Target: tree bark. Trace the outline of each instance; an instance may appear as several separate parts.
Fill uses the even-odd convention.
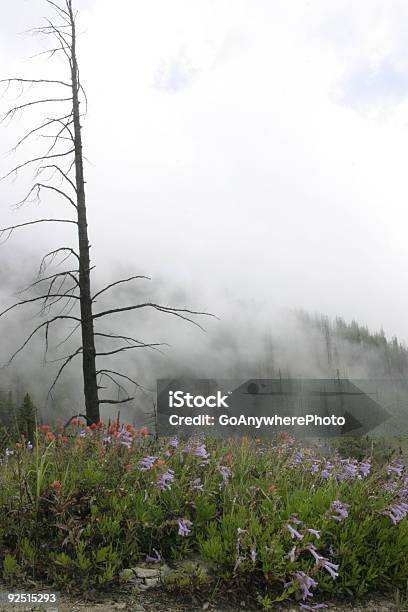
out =
[[[94,334],[94,325],[92,307],[92,299],[90,279],[90,249],[88,234],[84,173],[83,166],[82,136],[81,131],[79,91],[80,87],[76,51],[76,42],[75,19],[73,13],[71,0],[68,4],[71,24],[72,42],[71,73],[72,85],[72,98],[74,137],[76,185],[77,195],[78,237],[79,245],[79,282],[83,360],[83,375],[86,415],[91,422],[98,422],[100,418],[98,390],[96,367],[96,354]]]

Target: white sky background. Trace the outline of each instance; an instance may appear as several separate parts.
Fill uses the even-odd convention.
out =
[[[90,102],[84,133],[86,153],[92,163],[87,169],[90,234],[97,274],[144,272],[165,285],[169,302],[178,290],[187,292],[176,305],[206,308],[227,318],[243,300],[268,313],[282,307],[301,308],[356,320],[408,340],[408,185],[408,4],[403,0],[367,0],[353,1],[185,0],[78,0],[82,35],[79,58],[82,78]],[[2,0],[0,8],[0,74],[32,74],[32,66],[20,60],[38,50],[38,41],[17,36],[17,32],[39,24],[47,11],[42,0]],[[13,249],[14,265],[24,265],[32,251],[46,250],[59,236],[49,229],[27,230],[2,247],[9,256],[11,247],[24,246],[20,259]],[[21,188],[21,182],[1,189],[1,219],[23,220],[37,216],[39,211],[26,209],[9,217],[7,199]],[[16,134],[12,125],[1,137],[5,150]],[[51,69],[37,60],[35,70],[40,75]],[[2,171],[9,162],[1,160]]]

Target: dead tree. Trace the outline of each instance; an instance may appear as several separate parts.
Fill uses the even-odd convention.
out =
[[[174,308],[151,302],[137,303],[95,312],[94,305],[98,297],[119,284],[132,282],[145,277],[135,275],[115,281],[93,294],[91,290],[91,264],[88,231],[81,121],[86,112],[82,112],[82,107],[87,105],[86,96],[80,80],[77,55],[76,13],[71,0],[44,0],[54,14],[54,19],[46,19],[44,25],[29,32],[52,38],[53,44],[43,53],[51,57],[62,53],[67,63],[67,80],[9,78],[1,81],[7,88],[14,85],[21,86],[23,91],[51,87],[61,90],[61,95],[39,97],[16,105],[4,115],[3,121],[13,119],[16,115],[33,108],[62,105],[66,110],[44,118],[19,139],[12,151],[17,151],[30,139],[39,135],[51,140],[51,145],[41,155],[24,160],[6,173],[2,178],[16,177],[18,173],[35,168],[34,182],[28,193],[16,206],[20,207],[33,200],[40,200],[42,193],[51,192],[64,199],[68,206],[75,211],[73,218],[44,218],[32,220],[0,229],[0,238],[7,240],[14,230],[42,224],[71,224],[76,226],[78,245],[76,249],[69,246],[63,246],[46,254],[41,263],[38,277],[26,290],[37,290],[41,288],[40,295],[22,299],[0,313],[0,318],[18,307],[39,302],[41,306],[41,313],[48,315],[29,335],[22,345],[18,347],[10,359],[9,364],[26,347],[34,336],[44,331],[46,351],[48,347],[50,329],[59,321],[69,321],[75,324],[67,339],[80,329],[81,335],[81,344],[76,350],[61,359],[61,363],[50,390],[51,393],[65,368],[78,356],[82,356],[82,369],[86,415],[89,422],[99,422],[101,404],[130,402],[133,398],[127,392],[123,384],[139,385],[132,377],[113,369],[97,365],[98,359],[136,348],[147,348],[156,349],[162,343],[145,343],[132,337],[95,330],[98,322],[114,314],[148,308],[177,317],[201,327],[194,316],[207,314],[183,308]],[[126,394],[121,399],[99,398],[102,377]],[[60,262],[73,261],[74,265],[67,270],[46,276],[45,271],[56,258],[62,258]],[[104,351],[98,348],[98,339],[122,341],[123,345]],[[63,309],[53,316],[49,314],[57,304]]]

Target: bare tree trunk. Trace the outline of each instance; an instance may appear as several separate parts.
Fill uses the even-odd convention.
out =
[[[91,293],[91,273],[84,177],[81,120],[80,103],[86,96],[80,80],[77,58],[75,14],[72,7],[73,0],[45,0],[58,16],[58,23],[54,24],[50,19],[46,19],[46,25],[31,30],[42,36],[51,36],[57,46],[44,51],[51,57],[56,53],[63,53],[68,61],[71,80],[30,79],[14,77],[0,80],[0,84],[38,87],[52,85],[60,87],[69,94],[56,97],[41,97],[17,104],[5,113],[0,122],[11,119],[18,113],[38,105],[63,103],[70,107],[53,117],[45,117],[41,123],[33,127],[18,141],[12,151],[18,150],[30,137],[41,135],[51,139],[52,144],[44,154],[21,161],[0,178],[0,182],[36,164],[35,182],[17,206],[21,206],[33,199],[39,202],[41,192],[57,194],[76,211],[76,218],[40,218],[0,229],[0,239],[7,241],[15,230],[28,227],[32,228],[44,223],[59,223],[77,225],[79,251],[69,246],[62,246],[46,254],[42,259],[37,279],[26,288],[23,293],[35,289],[41,294],[22,299],[0,312],[0,318],[21,306],[42,303],[41,313],[47,315],[44,321],[37,325],[8,360],[9,365],[37,334],[45,332],[45,361],[48,349],[50,329],[58,322],[74,324],[73,328],[59,345],[70,340],[81,328],[82,344],[57,362],[62,361],[48,393],[49,397],[66,367],[82,353],[83,383],[87,423],[100,421],[100,404],[120,404],[130,402],[135,399],[123,385],[131,383],[135,389],[141,386],[133,377],[101,364],[97,370],[97,360],[104,360],[124,351],[146,348],[157,350],[166,343],[146,342],[122,333],[113,333],[102,328],[95,332],[94,327],[96,318],[103,325],[105,318],[124,313],[146,308],[174,316],[202,328],[193,318],[198,315],[214,316],[209,313],[196,311],[185,308],[176,308],[148,301],[123,305],[93,312],[93,307],[98,297],[119,285],[143,279],[150,280],[147,276],[135,275],[109,283],[94,294]],[[75,267],[45,276],[46,269],[60,255],[63,263],[68,259],[75,261]],[[118,392],[117,399],[98,396],[102,379],[108,383],[107,389],[114,389]],[[63,182],[58,186],[50,184],[55,174]],[[50,313],[54,307],[61,309],[57,315]],[[80,308],[71,314],[72,308],[65,314],[66,307]],[[103,346],[106,342],[113,343],[112,348]],[[51,178],[45,173],[53,170]],[[73,282],[72,286],[66,288],[65,284]],[[75,170],[75,179],[70,177]],[[70,141],[68,150],[65,144]]]
[[[76,177],[79,255],[79,286],[82,340],[83,376],[86,415],[90,421],[97,423],[100,419],[98,389],[96,369],[96,353],[94,333],[94,325],[92,307],[92,298],[90,282],[90,261],[85,190],[83,164],[82,141],[80,118],[79,85],[78,69],[76,51],[76,39],[75,22],[72,10],[72,1],[68,3],[71,24],[72,44],[71,71],[73,108],[74,148]]]

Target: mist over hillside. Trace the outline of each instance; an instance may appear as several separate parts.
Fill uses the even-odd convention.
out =
[[[129,351],[119,354],[114,366],[136,380],[142,386],[132,389],[132,384],[126,385],[136,399],[127,405],[119,406],[122,417],[139,424],[148,423],[155,397],[156,378],[187,376],[207,378],[253,378],[296,377],[378,379],[403,380],[408,371],[408,348],[396,338],[387,338],[383,330],[373,331],[355,321],[347,322],[340,317],[332,320],[322,314],[310,314],[303,310],[268,310],[267,306],[244,300],[236,303],[224,303],[219,319],[200,320],[206,331],[174,318],[144,311],[132,316],[124,316],[120,322],[120,333],[135,336],[146,342],[162,342],[167,344],[158,348]],[[16,358],[11,365],[0,370],[0,387],[3,391],[3,404],[7,393],[10,389],[18,405],[27,391],[32,395],[43,419],[62,420],[83,411],[80,360],[74,361],[64,371],[51,397],[47,393],[61,362],[61,358],[76,346],[74,340],[63,342],[73,326],[54,329],[53,341],[50,345],[47,360],[44,363],[44,336],[39,335]],[[3,323],[3,340],[0,349],[1,364],[5,363],[29,329],[38,325],[35,307],[29,315],[17,309]],[[167,287],[159,283],[136,285],[129,296],[129,289],[117,289],[122,303],[131,298],[159,299],[170,293]],[[170,294],[172,304],[190,305],[193,299],[174,289]],[[103,418],[117,414],[117,407],[103,407]],[[107,385],[109,392],[119,398],[124,397],[122,390]],[[107,341],[101,344],[111,350],[119,346],[120,342]],[[2,302],[6,301],[5,293],[11,291],[10,283],[2,285]]]

